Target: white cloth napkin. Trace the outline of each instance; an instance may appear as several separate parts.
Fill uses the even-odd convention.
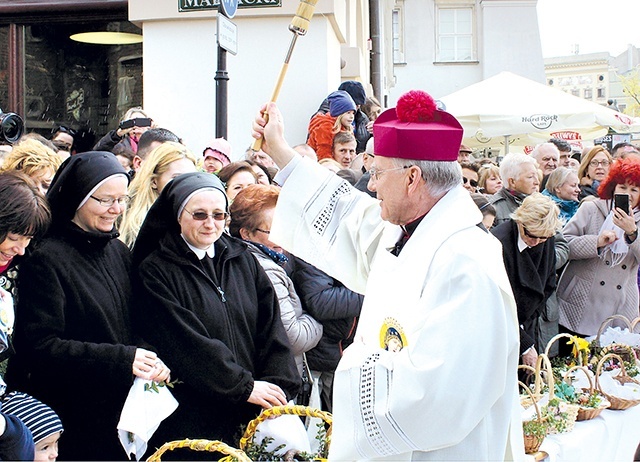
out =
[[[302,421],[297,415],[282,415],[278,417],[268,419],[260,423],[256,429],[255,438],[254,440],[256,445],[260,445],[264,438],[270,437],[274,440],[265,446],[267,451],[274,451],[279,445],[284,445],[282,452],[294,449],[298,451],[310,453],[311,449],[306,430]],[[291,400],[288,404],[294,404]]]
[[[177,409],[178,403],[166,386],[157,387],[158,392],[151,390],[145,391],[145,384],[151,384],[151,381],[136,378],[130,390],[124,405],[119,422],[117,426],[119,439],[129,458],[133,454],[138,462],[143,457],[150,439],[161,423],[165,419]]]

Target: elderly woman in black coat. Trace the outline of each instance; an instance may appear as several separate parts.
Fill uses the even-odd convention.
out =
[[[521,206],[512,214],[509,220],[491,229],[492,234],[502,242],[504,262],[516,302],[520,327],[520,351],[523,364],[534,366],[537,360],[537,349],[541,347],[535,340],[538,335],[538,317],[544,311],[546,302],[556,288],[554,236],[561,226],[558,208],[551,199],[539,193],[534,193],[524,199]]]
[[[224,187],[216,176],[205,173],[189,173],[177,177],[168,184],[150,210],[138,236],[133,252],[134,265],[137,269],[136,302],[140,309],[140,325],[145,338],[155,346],[171,366],[176,379],[182,382],[176,385],[173,392],[180,405],[175,413],[162,423],[150,446],[172,440],[186,438],[220,439],[232,445],[237,445],[239,427],[258,415],[261,409],[284,404],[298,393],[300,380],[279,313],[278,302],[274,289],[264,271],[243,242],[224,233],[228,212],[228,203]],[[193,458],[192,452],[185,457]]]
[[[7,380],[11,388],[18,388],[49,404],[59,415],[65,426],[64,440],[68,442],[60,447],[61,460],[124,460],[125,453],[117,437],[117,425],[122,407],[135,376],[160,381],[168,380],[170,372],[154,352],[140,347],[133,334],[130,316],[130,258],[128,248],[119,240],[114,224],[126,205],[129,179],[116,157],[112,153],[95,151],[72,156],[65,161],[57,172],[47,194],[52,214],[52,224],[48,233],[33,254],[22,263],[18,284],[19,296],[15,341],[17,354],[10,364]]]

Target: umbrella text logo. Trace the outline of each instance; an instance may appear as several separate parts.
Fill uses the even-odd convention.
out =
[[[558,115],[536,114],[529,117],[522,117],[522,123],[529,123],[536,128],[542,130],[548,129],[553,123],[558,121]]]

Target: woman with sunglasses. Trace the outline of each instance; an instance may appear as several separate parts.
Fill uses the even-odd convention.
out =
[[[584,337],[596,334],[601,324],[607,317],[617,314],[633,319],[639,315],[638,304],[639,300],[637,281],[638,262],[640,258],[640,243],[638,239],[638,224],[640,220],[640,159],[631,156],[617,161],[611,167],[607,176],[598,188],[599,199],[584,202],[563,230],[570,247],[570,259],[566,269],[559,280],[557,293],[560,312],[560,329]],[[629,206],[628,211],[614,205],[614,195],[627,195]]]
[[[555,255],[554,236],[561,226],[558,208],[551,199],[539,193],[533,193],[524,199],[521,206],[513,213],[508,221],[491,229],[492,234],[502,243],[504,264],[509,278],[516,302],[520,329],[520,345],[521,363],[535,367],[538,349],[542,346],[537,344],[539,316],[544,311],[547,300],[556,288],[555,271],[556,259]]]
[[[181,406],[161,424],[148,447],[160,446],[163,442],[190,437],[200,437],[222,440],[231,445],[237,444],[239,427],[258,415],[261,409],[288,403],[298,392],[300,381],[279,312],[277,295],[267,275],[242,241],[227,235],[224,231],[228,216],[228,201],[224,187],[216,176],[205,172],[182,174],[168,183],[150,210],[138,236],[134,249],[135,298],[140,328],[146,340],[152,343],[171,366],[173,375],[181,382],[172,390]],[[177,457],[193,458],[192,452]]]
[[[578,197],[580,201],[586,197],[591,196],[598,197],[598,189],[601,182],[606,178],[613,160],[612,156],[609,153],[603,146],[598,145],[589,150],[582,158],[578,171],[578,177],[580,181],[580,187],[581,191]]]
[[[22,390],[48,403],[59,415],[65,426],[65,439],[73,443],[61,446],[60,455],[61,460],[123,460],[125,454],[115,432],[123,406],[134,377],[159,381],[168,380],[170,372],[155,353],[146,348],[133,334],[130,309],[130,256],[128,248],[119,240],[114,224],[126,205],[129,177],[113,154],[106,152],[87,152],[69,157],[59,168],[47,194],[52,216],[51,228],[38,247],[21,265],[18,285],[19,295],[15,339],[17,356],[10,361],[7,381],[10,387]],[[87,428],[91,428],[91,438],[87,437]]]

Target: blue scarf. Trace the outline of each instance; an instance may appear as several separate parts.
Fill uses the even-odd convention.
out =
[[[560,209],[560,213],[559,217],[561,221],[565,224],[574,216],[579,206],[579,202],[572,200],[566,200],[562,199],[545,189],[542,194],[552,199]]]
[[[281,253],[275,251],[262,244],[251,241],[251,243],[272,259],[276,263],[281,266],[288,262],[288,257]]]

